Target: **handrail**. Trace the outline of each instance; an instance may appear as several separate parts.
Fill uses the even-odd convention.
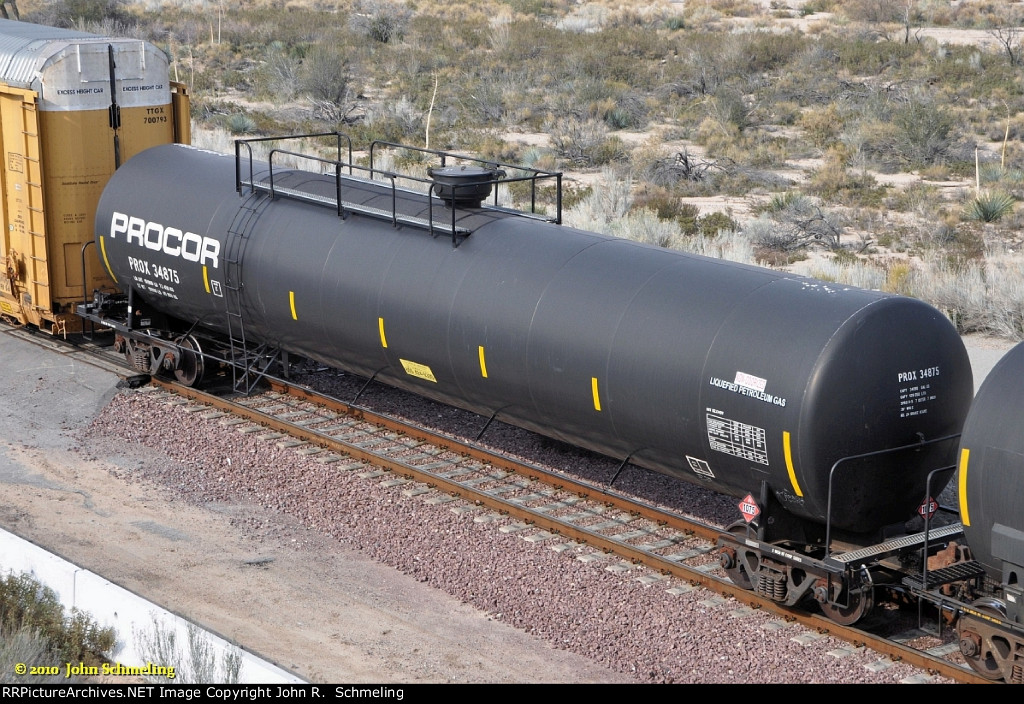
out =
[[[833,478],[840,465],[846,462],[874,457],[886,454],[918,449],[959,438],[961,434],[957,433],[926,440],[922,437],[916,442],[896,447],[849,456],[841,458],[832,465],[829,474],[826,516],[825,555],[826,560],[831,554],[832,507],[833,501]],[[931,473],[928,478],[930,484]]]
[[[433,238],[439,234],[435,226],[434,205],[435,197],[440,197],[454,205],[460,192],[470,194],[483,185],[492,186],[494,208],[529,216],[540,217],[537,211],[537,182],[554,178],[556,194],[556,216],[543,218],[557,224],[562,223],[562,173],[542,170],[520,165],[502,163],[440,150],[427,149],[379,140],[372,142],[369,148],[369,167],[354,164],[352,140],[338,131],[297,135],[240,139],[235,141],[235,178],[236,192],[241,195],[245,186],[255,189],[253,142],[280,142],[311,138],[332,137],[337,141],[334,159],[277,147],[271,149],[268,155],[268,185],[271,198],[279,196],[275,180],[275,159],[288,156],[321,164],[321,173],[325,175],[333,174],[335,183],[335,203],[339,217],[346,217],[346,210],[342,195],[342,172],[347,171],[347,177],[354,177],[359,173],[365,173],[370,181],[390,182],[391,207],[390,220],[396,228],[401,221],[419,225],[425,224],[418,218],[400,218],[398,210],[398,179],[425,185],[423,191],[403,189],[409,192],[426,194],[427,216],[426,226]],[[442,168],[450,159],[485,165],[494,175],[490,180],[478,180],[471,183],[444,183],[446,193],[442,195],[436,188],[438,182],[431,178],[383,170],[375,166],[375,156],[384,148],[396,148],[430,154],[439,158]],[[530,181],[530,211],[498,207],[497,185]],[[453,246],[458,243],[457,209],[452,206],[450,230]],[[243,147],[247,150],[248,166],[248,181],[243,180]],[[526,175],[509,177],[499,167],[525,172]],[[358,207],[349,204],[349,211],[359,211]],[[343,139],[348,152],[343,148]]]
[[[371,178],[374,171],[374,157],[378,147],[399,149],[438,156],[442,167],[446,166],[448,159],[470,162],[492,168],[506,168],[526,172],[531,175],[520,177],[499,177],[490,182],[494,185],[525,181],[531,181],[531,197],[530,214],[536,214],[536,198],[537,180],[556,179],[556,215],[554,222],[560,225],[562,221],[562,173],[538,169],[526,166],[479,158],[447,151],[418,147],[380,140],[375,140],[370,144],[369,153]],[[494,204],[497,205],[497,189],[494,188]],[[423,180],[413,177],[412,180]]]
[[[83,308],[87,309],[89,304],[88,289],[88,280],[86,274],[87,269],[86,254],[87,249],[91,246],[95,246],[95,238],[86,241],[82,246],[80,251],[81,259],[83,287]],[[88,334],[85,331],[84,319],[83,322],[83,338],[91,341],[94,330],[93,322],[89,320],[90,330]]]
[[[335,161],[342,162],[342,140],[347,144],[347,162],[351,164],[353,157],[352,139],[341,132],[329,132],[311,133],[295,135],[263,137],[240,139],[235,140],[236,176],[236,190],[240,195],[243,184],[241,177],[241,145],[245,145],[248,151],[250,177],[248,181],[251,185],[253,175],[252,166],[253,158],[252,143],[308,139],[326,137],[333,137],[337,140]],[[295,155],[304,158],[317,158],[310,155],[296,153]]]
[[[926,510],[921,514],[924,521],[924,541],[922,547],[921,583],[923,591],[928,589],[928,552],[930,547],[931,527],[931,519],[935,511],[931,506],[926,506]],[[954,472],[957,468],[956,464],[932,470],[927,476],[925,492],[925,502],[933,502],[932,481],[935,476],[944,472]],[[923,624],[923,603],[919,601],[918,606],[918,627]]]

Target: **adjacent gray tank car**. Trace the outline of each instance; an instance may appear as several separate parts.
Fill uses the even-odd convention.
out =
[[[1020,421],[1024,416],[1024,344],[1020,344],[1007,353],[985,379],[970,411],[962,434],[958,474],[960,514],[966,538],[975,559],[983,565],[990,577],[1014,588],[1019,609],[1024,609],[1024,511],[1024,438]]]
[[[236,159],[187,147],[167,146],[141,153],[117,171],[99,203],[96,224],[98,249],[119,286],[136,294],[136,310],[146,306],[225,335],[243,328],[246,337],[387,383],[733,495],[767,493],[790,514],[820,525],[829,509],[829,472],[839,459],[958,433],[972,398],[972,377],[966,351],[952,324],[937,310],[916,300],[666,250],[538,221],[489,208],[406,192],[361,179],[273,169],[278,198],[247,189],[235,192]],[[849,463],[834,475],[831,525],[865,533],[908,518],[922,499],[925,473],[952,458],[949,450],[924,445],[912,455],[884,455],[868,464]],[[407,223],[440,217],[457,223],[460,245]],[[343,202],[357,204],[340,218],[334,207],[312,207],[307,201],[330,201],[338,188]],[[251,183],[269,180],[265,165],[257,166]]]
[[[975,399],[962,434],[957,478],[961,520],[971,556],[989,578],[962,593],[969,603],[960,604],[957,629],[961,653],[973,669],[990,679],[1024,684],[1024,500],[1024,435],[1021,431],[1021,420],[1024,416],[1024,343],[1007,353],[986,378]],[[969,564],[952,567],[964,570]]]

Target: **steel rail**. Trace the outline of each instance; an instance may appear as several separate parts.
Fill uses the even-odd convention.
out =
[[[940,657],[856,628],[842,626],[820,615],[788,609],[771,600],[737,586],[731,582],[678,562],[663,558],[637,547],[500,498],[398,460],[384,457],[374,452],[306,427],[296,425],[267,413],[215,395],[155,379],[154,385],[181,396],[245,418],[274,430],[384,469],[437,490],[487,508],[560,536],[568,538],[664,574],[673,576],[735,600],[754,609],[776,614],[788,621],[875,651],[889,658],[959,682],[972,683],[992,683],[966,667],[944,660]],[[624,497],[610,495],[587,484],[564,478],[531,465],[519,466],[512,460],[446,436],[355,406],[321,396],[308,389],[275,382],[277,391],[356,419],[384,427],[445,450],[467,456],[538,481],[546,481],[556,488],[577,493],[573,487],[580,486],[583,497],[605,502],[614,497],[615,506],[636,515],[650,514],[658,517],[649,519],[688,534],[713,540],[718,531],[709,537],[699,533],[711,528],[674,515],[669,522],[660,520],[669,515],[645,505],[637,506]],[[498,460],[491,464],[490,455]]]
[[[973,671],[930,654],[852,627],[843,627],[821,616],[783,608],[774,602],[717,577],[672,561],[667,561],[650,567],[733,599],[754,609],[761,609],[820,633],[832,635],[856,646],[864,646],[890,658],[963,683],[994,684]],[[464,446],[456,439],[403,423],[395,419],[318,394],[312,390],[275,381],[277,390],[339,412],[350,408],[347,414],[354,418],[385,427],[446,450],[462,453],[506,470],[515,472],[516,462],[475,446]],[[338,440],[283,421],[212,394],[183,387],[168,381],[153,378],[152,385],[178,395],[243,417],[302,439],[331,447],[351,456],[363,455],[370,464],[381,465],[380,457],[355,446],[348,446]],[[38,335],[0,323],[0,330],[51,350],[71,354],[83,351],[99,360],[97,364],[127,379],[140,375],[113,361],[101,349],[78,345],[49,336]],[[711,540],[704,530],[718,533],[716,529],[641,504],[626,510],[677,530]],[[557,533],[600,547],[632,559],[628,552],[620,551],[621,543],[568,524],[557,525]],[[551,485],[597,501],[608,502],[620,496],[605,489],[560,476]],[[454,494],[515,517],[522,508],[486,494],[476,497],[465,486],[457,485]],[[412,477],[422,475],[426,485],[440,488],[439,478],[409,465],[391,460],[395,472]],[[539,480],[545,470],[527,465],[520,468],[525,476]],[[539,513],[533,524],[542,527],[553,520]],[[649,554],[638,555],[637,563],[648,564]]]
[[[660,524],[710,540],[715,540],[721,532],[720,528],[689,519],[628,498],[611,489],[567,477],[562,474],[524,462],[517,461],[476,444],[405,422],[390,416],[320,394],[306,387],[291,385],[276,380],[270,383],[273,390],[320,405],[340,413],[399,432],[423,442],[485,462],[494,466],[578,495],[584,498],[603,502]]]

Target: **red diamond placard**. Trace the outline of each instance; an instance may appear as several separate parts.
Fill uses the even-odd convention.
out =
[[[738,505],[739,508],[746,522],[749,523],[755,519],[760,515],[761,511],[751,494],[748,494]]]
[[[917,512],[923,518],[930,520],[936,513],[939,507],[934,498],[930,497],[919,506]]]

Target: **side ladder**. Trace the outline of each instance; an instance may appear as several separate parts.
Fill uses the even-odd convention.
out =
[[[49,269],[43,197],[42,170],[39,149],[38,114],[35,102],[22,102],[22,108],[26,114],[22,124],[26,127],[22,131],[24,141],[23,156],[25,167],[25,180],[27,220],[26,224],[30,242],[28,279],[32,298],[31,305],[41,313],[38,325],[49,310],[51,298]]]
[[[270,199],[251,192],[243,201],[226,235],[225,250],[224,292],[230,362],[232,375],[232,384],[235,391],[248,395],[266,372],[268,366],[278,358],[280,352],[266,344],[251,348],[246,338],[243,305],[243,290],[241,266],[249,232]]]

